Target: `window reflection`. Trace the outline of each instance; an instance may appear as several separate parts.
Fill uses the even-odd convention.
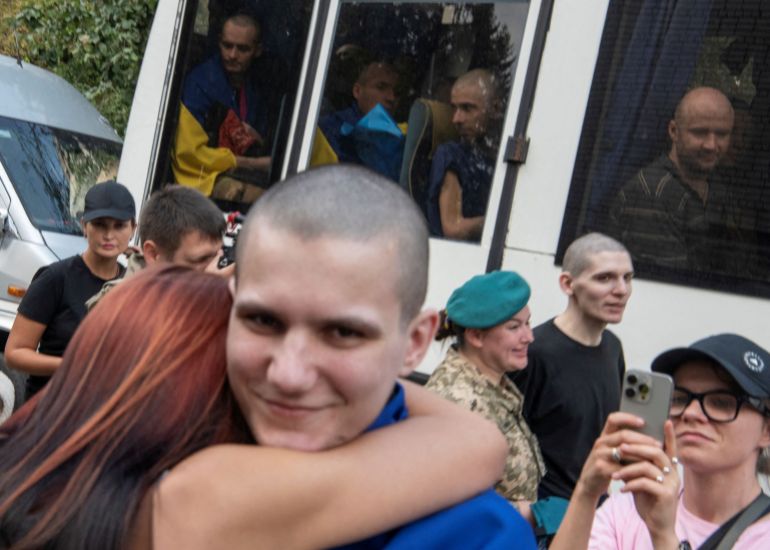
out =
[[[121,148],[119,143],[22,121],[0,117],[0,156],[16,191],[32,223],[40,229],[72,234],[81,234],[79,219],[84,207],[85,195],[94,184],[116,178]]]
[[[770,99],[770,13],[756,0],[731,1],[716,0],[704,2],[613,2],[610,7],[569,200],[561,249],[578,235],[593,230],[604,231],[622,240],[632,253],[637,274],[658,279],[756,293],[770,274],[769,159],[767,118]]]
[[[363,164],[397,182],[408,191],[425,214],[433,236],[478,242],[481,236],[507,102],[528,9],[528,1],[490,3],[452,4],[433,2],[412,3],[342,2],[333,47],[333,58],[327,71],[322,105],[310,165],[344,162]]]

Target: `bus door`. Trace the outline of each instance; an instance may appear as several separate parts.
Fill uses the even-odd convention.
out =
[[[144,56],[126,134],[123,162],[118,177],[142,197],[172,181],[196,188],[215,199],[224,210],[245,210],[252,200],[244,200],[244,189],[255,189],[257,195],[285,175],[286,152],[308,38],[320,2],[310,0],[159,0]],[[234,183],[219,196],[214,188],[224,179]],[[239,52],[236,59],[223,63],[223,49]],[[236,33],[223,36],[226,24]]]
[[[523,156],[524,140],[513,140],[517,127],[521,132],[529,109],[520,110],[536,38],[536,28],[547,3],[539,0],[506,0],[458,3],[431,1],[340,1],[330,1],[313,48],[315,71],[310,77],[299,109],[306,124],[297,124],[295,138],[302,142],[289,162],[289,172],[335,162],[360,163],[386,176],[409,193],[425,215],[431,234],[431,263],[428,305],[443,307],[451,291],[470,276],[501,266],[493,257],[501,255],[512,197],[509,166]],[[501,199],[507,187],[508,205]]]

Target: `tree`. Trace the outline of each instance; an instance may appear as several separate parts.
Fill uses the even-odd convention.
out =
[[[19,7],[15,15],[5,14],[4,20],[0,22],[0,34],[6,37],[0,44],[3,53],[15,56],[19,53],[23,60],[50,70],[69,81],[85,95],[122,135],[125,130],[144,48],[158,0],[18,0],[10,3]]]

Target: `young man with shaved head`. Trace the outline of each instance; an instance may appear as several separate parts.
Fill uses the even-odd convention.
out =
[[[637,263],[684,270],[710,269],[713,262],[713,243],[730,223],[730,206],[732,199],[727,188],[713,181],[712,175],[729,148],[734,121],[734,111],[728,98],[719,90],[708,87],[699,87],[690,91],[682,98],[667,129],[671,144],[669,152],[642,169],[625,184],[615,199],[610,211],[611,223],[609,232],[624,243]]]
[[[229,382],[246,420],[260,444],[309,451],[331,448],[357,438],[361,433],[403,420],[408,415],[401,386],[395,381],[419,365],[439,323],[436,311],[421,309],[427,288],[428,234],[419,210],[407,194],[388,180],[365,169],[351,166],[330,166],[304,172],[270,189],[252,208],[238,241],[236,272],[232,285],[234,302],[227,342]],[[530,528],[511,506],[490,490],[477,497],[429,517],[361,543],[351,548],[534,548]],[[367,502],[361,506],[377,506],[377,495]]]
[[[459,240],[479,240],[482,232],[496,156],[499,133],[495,123],[499,121],[501,110],[498,104],[500,95],[494,75],[486,69],[474,69],[458,78],[451,89],[451,102],[453,109],[453,123],[459,135],[459,141],[444,143],[436,149],[432,162],[429,178],[427,213],[431,234]]]
[[[622,347],[618,338],[606,328],[608,323],[620,323],[630,294],[633,268],[630,256],[621,243],[601,233],[590,233],[575,240],[565,252],[559,286],[568,299],[567,307],[562,313],[533,329],[534,341],[528,348],[528,367],[512,377],[524,394],[524,416],[540,444],[547,471],[538,488],[538,498],[557,497],[569,500],[584,463],[608,416],[619,407],[621,383],[625,365]]]

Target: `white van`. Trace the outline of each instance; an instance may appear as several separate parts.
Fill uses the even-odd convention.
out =
[[[95,183],[115,178],[122,146],[119,136],[88,100],[66,81],[50,72],[6,56],[0,56],[0,338],[4,341],[12,325],[19,302],[35,272],[42,266],[83,251],[86,246],[78,218],[83,209],[85,194]]]

